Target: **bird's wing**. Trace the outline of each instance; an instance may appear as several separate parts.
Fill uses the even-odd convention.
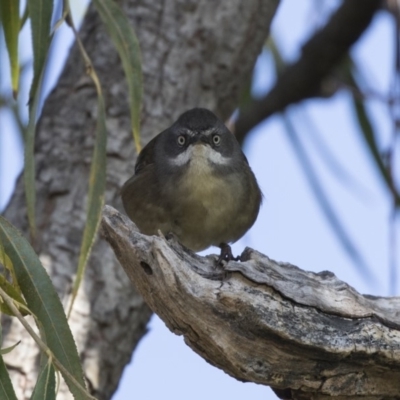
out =
[[[156,142],[159,135],[155,137],[143,148],[138,157],[135,166],[135,175],[139,174],[145,167],[149,165],[154,164],[154,151]]]

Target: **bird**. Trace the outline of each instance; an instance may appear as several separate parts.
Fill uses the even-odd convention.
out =
[[[217,262],[241,259],[234,258],[229,244],[236,242],[249,230],[257,218],[262,201],[262,194],[254,174],[236,138],[213,112],[204,108],[194,108],[185,112],[169,127],[153,138],[142,150],[137,159],[133,176],[125,182],[121,190],[122,203],[128,216],[144,235],[156,235],[159,230],[165,235],[173,232],[182,245],[195,252],[201,251],[211,246],[217,246],[222,250]]]

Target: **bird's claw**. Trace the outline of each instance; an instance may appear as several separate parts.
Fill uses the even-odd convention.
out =
[[[231,247],[227,244],[225,243],[221,243],[219,247],[220,247],[221,251],[220,255],[217,261],[217,265],[222,265],[223,260],[224,261],[228,262],[232,260],[236,261],[240,261],[240,256],[234,257],[232,253]]]

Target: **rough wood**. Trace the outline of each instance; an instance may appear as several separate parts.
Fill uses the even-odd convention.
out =
[[[207,107],[225,120],[237,106],[241,88],[250,78],[255,61],[268,34],[270,23],[280,0],[233,0],[218,2],[211,0],[118,0],[138,36],[142,52],[144,87],[141,133],[143,144],[171,124],[182,111],[195,106]],[[81,238],[86,216],[86,200],[97,113],[97,102],[95,90],[86,72],[79,52],[74,45],[59,81],[45,104],[38,128],[35,146],[37,202],[38,242],[37,249],[53,281],[64,304],[68,301],[77,264]],[[108,245],[100,240],[95,247],[70,320],[70,324],[80,352],[86,377],[93,394],[102,400],[111,397],[138,341],[146,331],[150,311],[124,274]],[[129,116],[129,108],[126,83],[119,58],[95,10],[91,6],[79,34],[100,77],[106,104],[108,134],[107,155],[107,183],[106,202],[120,208],[119,189],[133,172],[135,159]],[[6,357],[20,400],[28,399],[36,381],[37,350],[16,321],[5,326],[5,346],[22,339],[22,343]],[[20,178],[5,217],[26,233],[27,225],[23,182]],[[57,400],[70,399],[69,395],[63,392],[58,395]]]
[[[186,343],[206,360],[237,379],[272,386],[293,399],[347,399],[400,399],[400,297],[382,298],[362,295],[346,283],[338,280],[332,272],[311,273],[287,263],[278,263],[248,247],[243,254],[245,262],[230,262],[222,267],[215,267],[216,256],[201,257],[183,248],[175,239],[141,235],[131,221],[110,206],[106,206],[103,213],[102,231],[128,276],[152,310],[160,316],[172,332],[184,336]]]

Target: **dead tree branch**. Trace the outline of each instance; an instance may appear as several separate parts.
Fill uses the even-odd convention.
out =
[[[167,240],[162,237],[151,237],[140,234],[133,223],[113,208],[106,206],[103,214],[102,231],[128,276],[152,310],[160,316],[172,332],[184,336],[186,344],[210,363],[241,381],[250,381],[282,389],[294,399],[324,399],[330,396],[336,399],[398,399],[400,395],[399,371],[400,367],[400,298],[384,298],[361,295],[349,285],[337,279],[333,273],[325,271],[318,273],[307,272],[287,263],[278,263],[251,249],[244,250],[245,262],[230,262],[222,268],[215,266],[216,256],[201,257],[185,249],[172,238]]]

